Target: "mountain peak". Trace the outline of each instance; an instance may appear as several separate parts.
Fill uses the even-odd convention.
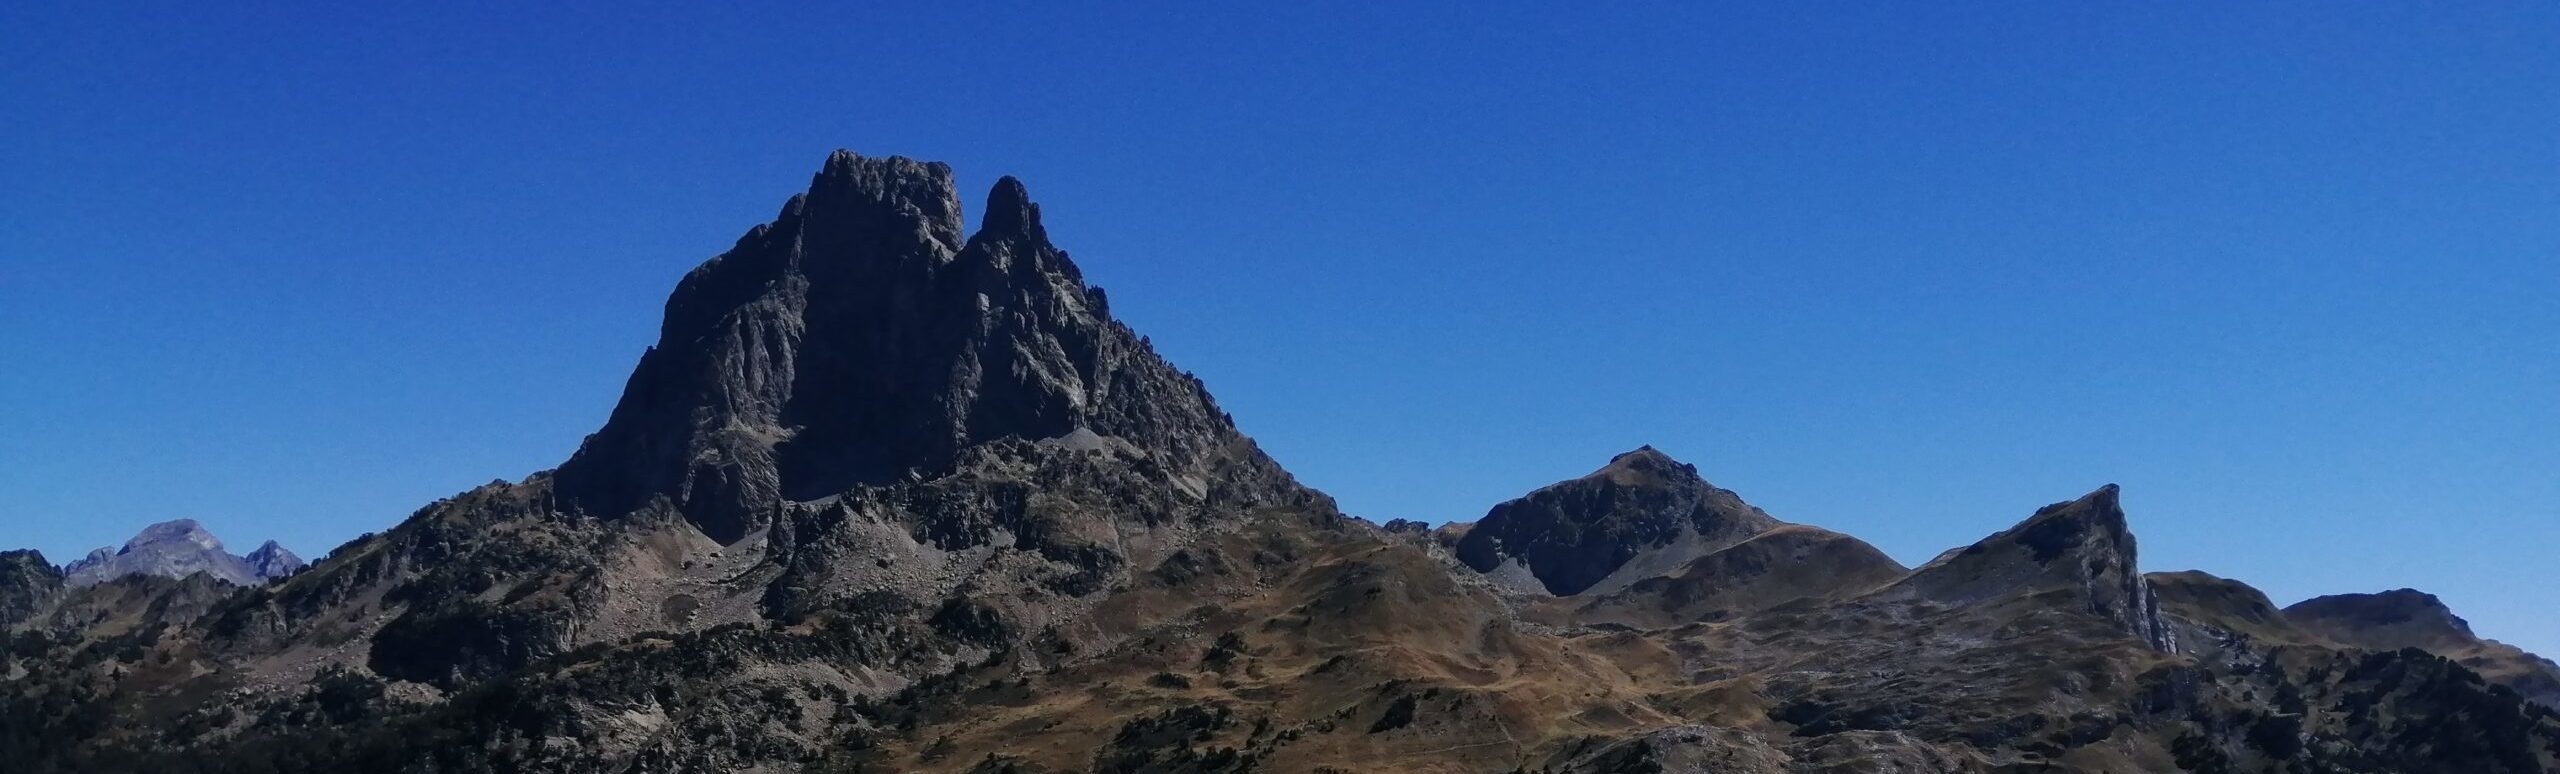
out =
[[[2119,501],[2120,487],[2110,482],[2076,499],[2043,507],[2012,531],[2020,543],[2031,549],[2038,563],[2049,563],[2065,553],[2094,546],[2100,550],[2114,550],[2119,542],[2125,554],[2130,555],[2132,539]]]
[[[2138,566],[2136,544],[2120,502],[2120,488],[2111,482],[2075,499],[2044,506],[2019,524],[1967,547],[1946,553],[1918,569],[1893,588],[1899,592],[1966,606],[1996,604],[2046,591],[2065,591],[2078,596],[2088,612],[2107,619],[2159,651],[2175,651],[2174,635],[2160,617],[2158,599]]]
[[[1650,445],[1643,445],[1636,449],[1613,456],[1608,464],[1588,476],[1609,479],[1622,484],[1658,486],[1702,482],[1694,465],[1683,463]]]
[[[988,194],[986,208],[981,217],[981,236],[1020,237],[1045,243],[1047,237],[1041,224],[1039,206],[1031,200],[1025,186],[1016,177],[1004,176],[998,180]]]
[[[123,552],[129,553],[140,547],[185,543],[203,550],[224,551],[223,543],[192,518],[180,518],[157,523],[147,526],[125,544]]]
[[[609,518],[656,506],[678,512],[715,540],[729,543],[758,528],[779,503],[812,500],[943,468],[969,447],[1005,438],[1045,439],[1083,430],[1125,441],[1171,468],[1206,470],[1240,458],[1261,494],[1286,497],[1302,491],[1237,433],[1197,381],[1174,369],[1110,314],[1065,253],[1050,245],[1023,184],[1008,176],[991,190],[983,229],[964,242],[949,166],[895,157],[871,159],[839,150],[775,221],[751,230],[731,250],[693,270],[670,296],[659,342],[643,355],[610,419],[556,473],[561,507]]]
[[[1492,573],[1513,565],[1524,570],[1551,594],[1564,595],[1613,590],[1619,583],[1603,583],[1614,577],[1649,577],[1777,526],[1778,522],[1729,491],[1714,487],[1698,476],[1695,468],[1648,446],[1617,455],[1592,474],[1543,487],[1521,498],[1496,506],[1460,538],[1455,548],[1459,559],[1478,571]]]

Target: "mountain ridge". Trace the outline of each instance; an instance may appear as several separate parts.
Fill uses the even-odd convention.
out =
[[[965,233],[949,166],[837,151],[776,216],[682,278],[611,416],[560,467],[441,499],[269,586],[135,575],[73,589],[38,554],[0,554],[0,730],[0,757],[35,771],[1499,771],[2275,771],[2551,771],[2560,719],[2446,655],[2321,638],[2236,581],[2143,572],[2116,486],[2047,506],[1986,539],[1908,569],[1850,535],[1780,521],[1649,445],[1440,530],[1352,519],[1260,451],[1194,379],[1109,314],[1107,296],[1053,243],[1026,188],[1008,176],[990,189],[977,233]]]

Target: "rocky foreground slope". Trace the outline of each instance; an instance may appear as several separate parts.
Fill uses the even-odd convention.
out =
[[[2145,575],[2115,487],[2060,502],[1915,570],[1846,535],[1779,521],[1650,447],[1501,506],[1473,524],[1376,526],[1344,515],[1254,447],[1195,379],[1160,359],[1050,240],[1021,184],[1000,181],[971,235],[946,166],[838,152],[780,214],[683,279],[612,417],[561,468],[444,499],[274,585],[246,589],[142,574],[82,587],[31,553],[0,554],[0,757],[13,771],[412,772],[918,771],[1307,772],[2551,771],[2560,745],[2560,717],[2523,695],[2540,685],[2466,650],[2472,642],[2390,616],[2276,608],[2248,586],[2199,574]]]

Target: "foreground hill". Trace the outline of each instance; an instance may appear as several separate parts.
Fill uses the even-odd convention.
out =
[[[839,152],[777,216],[683,279],[611,418],[559,468],[444,499],[274,585],[248,589],[143,575],[81,587],[32,554],[0,554],[0,757],[19,771],[289,772],[1008,771],[1874,772],[1879,771],[2552,771],[2560,718],[2443,653],[2351,617],[2279,611],[2247,587],[2201,575],[2145,575],[2115,486],[2010,517],[2024,520],[1913,570],[1847,535],[1781,521],[1650,447],[1440,530],[1348,518],[1257,449],[1196,381],[1111,316],[1106,298],[1050,240],[1023,186],[1006,178],[989,194],[978,232],[966,235],[948,167]]]

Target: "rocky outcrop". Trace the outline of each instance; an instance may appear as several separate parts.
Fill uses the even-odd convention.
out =
[[[258,585],[269,579],[246,559],[226,552],[223,543],[191,518],[151,524],[115,552],[102,548],[67,567],[67,584],[73,586],[91,585],[129,575],[142,574],[176,579],[202,572],[215,580],[240,586]]]
[[[1588,475],[1541,488],[1521,498],[1495,506],[1484,518],[1465,530],[1454,546],[1457,558],[1481,573],[1526,572],[1548,592],[1559,596],[1614,590],[1633,580],[1658,575],[1780,524],[1730,491],[1706,483],[1694,468],[1648,446],[1614,457],[1606,466]]]
[[[2175,652],[2174,632],[2162,621],[2157,597],[2138,567],[2136,545],[2119,502],[2119,487],[2110,483],[2078,499],[2045,506],[2023,523],[1964,548],[1946,553],[1918,569],[1894,587],[1893,592],[1961,606],[1975,606],[2017,601],[2055,591],[2076,600],[2086,612],[2100,617],[2157,650]]]
[[[728,252],[691,271],[669,299],[659,342],[643,355],[610,419],[557,472],[561,508],[610,519],[661,503],[725,544],[766,525],[776,506],[945,471],[967,447],[1008,437],[1035,440],[1084,434],[1121,441],[1166,469],[1239,502],[1306,501],[1312,497],[1241,435],[1196,379],[1175,369],[1109,314],[1106,298],[1049,239],[1022,184],[1006,177],[989,194],[980,232],[964,241],[960,207],[948,166],[899,158],[873,159],[840,150],[773,222],[751,230]]]
[[[45,560],[41,553],[31,550],[0,551],[0,632],[45,610],[63,588],[63,577],[61,572]]]

